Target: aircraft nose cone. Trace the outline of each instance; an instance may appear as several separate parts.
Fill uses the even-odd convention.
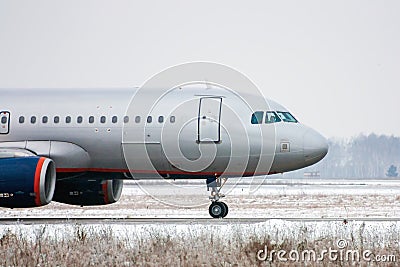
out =
[[[303,143],[304,159],[306,164],[309,165],[316,163],[325,157],[325,156],[328,152],[328,145],[327,141],[322,135],[315,131],[310,129],[304,135]]]

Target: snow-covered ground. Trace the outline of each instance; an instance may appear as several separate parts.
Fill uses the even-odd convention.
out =
[[[100,224],[80,225],[75,223],[26,225],[18,223],[10,225],[0,225],[0,237],[12,233],[17,236],[27,238],[35,242],[46,237],[57,240],[75,240],[83,235],[94,236],[103,236],[108,239],[112,237],[127,243],[130,247],[140,249],[140,244],[147,240],[158,241],[173,238],[183,241],[188,240],[195,241],[197,237],[202,239],[201,247],[204,243],[229,241],[235,243],[248,242],[255,239],[262,243],[266,238],[278,245],[295,240],[295,244],[303,242],[321,242],[325,245],[329,245],[334,249],[338,247],[338,242],[344,242],[344,246],[339,248],[344,249],[365,248],[379,251],[383,248],[390,248],[397,252],[398,244],[398,234],[400,230],[400,222],[372,222],[350,221],[346,224],[337,221],[333,222],[298,222],[272,219],[261,223],[237,224],[162,224],[151,223],[141,224],[121,224],[104,225]],[[195,249],[195,243],[190,247]]]
[[[190,242],[190,253],[213,245],[224,248],[232,246],[241,247],[237,244],[248,244],[251,253],[256,253],[268,243],[273,244],[275,248],[298,249],[302,250],[308,246],[315,247],[320,251],[327,248],[362,251],[366,249],[382,255],[394,255],[398,261],[400,221],[396,219],[384,221],[374,220],[338,220],[328,221],[306,220],[288,220],[284,218],[346,218],[363,217],[384,218],[399,217],[400,182],[388,180],[339,180],[272,179],[265,181],[257,181],[252,184],[245,182],[230,183],[222,190],[228,194],[224,200],[229,206],[230,211],[227,218],[267,218],[261,222],[253,223],[245,220],[239,223],[234,220],[221,220],[217,219],[201,220],[192,219],[182,223],[162,223],[149,220],[132,223],[117,220],[110,224],[103,220],[96,223],[79,224],[73,220],[63,223],[49,224],[45,222],[39,224],[9,223],[0,225],[0,239],[15,236],[23,241],[26,237],[36,243],[47,238],[58,240],[78,240],[84,236],[100,237],[109,240],[119,240],[135,251],[143,250],[143,245],[153,244],[164,244],[167,240],[179,248],[176,253],[183,253]],[[125,182],[123,195],[118,203],[99,207],[78,207],[57,203],[34,209],[0,209],[0,216],[17,218],[32,217],[74,218],[79,217],[142,218],[209,218],[208,210],[209,200],[205,185],[199,181],[177,181],[167,185],[153,181]]]
[[[229,180],[222,190],[227,196],[222,200],[227,203],[229,207],[228,218],[285,218],[290,217],[313,218],[337,217],[341,218],[364,217],[400,217],[400,181],[392,180],[330,180],[308,179],[290,179],[274,178],[266,180],[256,180],[250,183],[246,180]],[[0,208],[0,217],[50,217],[71,218],[83,216],[88,217],[124,217],[155,218],[166,217],[187,218],[191,217],[200,218],[209,218],[208,209],[209,202],[205,184],[201,181],[169,181],[164,183],[156,181],[129,181],[125,182],[122,196],[119,202],[107,206],[85,207],[72,206],[54,202],[44,207],[29,209],[10,209]]]

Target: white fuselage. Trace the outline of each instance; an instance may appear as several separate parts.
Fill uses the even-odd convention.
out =
[[[317,132],[298,122],[284,122],[266,123],[266,118],[260,123],[252,123],[252,114],[256,111],[271,111],[288,112],[285,108],[270,100],[264,100],[253,106],[231,91],[218,88],[177,88],[159,96],[157,89],[138,94],[138,89],[0,89],[0,112],[5,119],[1,119],[0,149],[26,149],[38,155],[48,157],[54,160],[58,174],[71,174],[85,172],[108,173],[119,173],[129,177],[139,178],[156,176],[197,178],[223,175],[228,177],[260,175],[290,171],[311,165],[323,158],[327,152],[327,141]],[[244,98],[251,99],[252,95]]]

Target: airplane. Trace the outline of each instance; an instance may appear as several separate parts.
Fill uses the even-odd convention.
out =
[[[236,177],[246,178],[292,171],[314,164],[324,158],[328,151],[327,140],[315,130],[299,122],[286,108],[274,101],[249,94],[244,97],[231,90],[214,86],[193,86],[178,87],[165,91],[156,88],[142,92],[138,88],[104,89],[0,89],[0,207],[13,208],[29,208],[47,205],[52,201],[81,206],[104,205],[116,202],[120,198],[124,179],[151,179],[157,177],[168,179],[203,179],[211,189],[209,213],[212,218],[224,218],[228,213],[228,205],[220,200],[225,195],[220,192],[227,178]]]

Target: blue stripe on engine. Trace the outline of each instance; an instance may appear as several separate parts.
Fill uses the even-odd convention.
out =
[[[5,207],[35,207],[34,186],[35,171],[40,157],[22,157],[20,158],[12,158],[0,159],[0,206]]]

